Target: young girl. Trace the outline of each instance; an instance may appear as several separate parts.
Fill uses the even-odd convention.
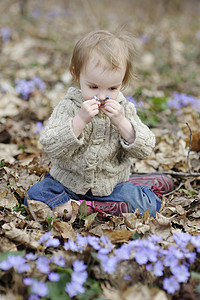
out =
[[[80,85],[80,90],[73,87],[69,88],[65,97],[54,109],[41,135],[40,141],[52,162],[52,169],[45,179],[32,186],[27,193],[30,199],[44,202],[55,212],[67,218],[71,218],[71,201],[80,201],[84,199],[91,208],[96,207],[116,215],[120,215],[124,212],[133,212],[137,207],[142,214],[148,209],[151,215],[155,216],[161,205],[161,201],[149,187],[158,180],[166,193],[174,187],[171,181],[167,176],[157,175],[151,175],[147,177],[132,177],[132,182],[128,181],[133,158],[143,159],[150,154],[155,144],[155,136],[146,125],[142,123],[137,115],[135,107],[132,103],[128,102],[120,91],[122,87],[128,84],[133,76],[134,52],[134,45],[131,38],[125,34],[113,34],[107,31],[100,30],[91,32],[78,41],[74,49],[70,69],[73,76]],[[141,185],[134,185],[134,179],[137,184],[141,182]],[[149,184],[144,185],[145,181]],[[24,203],[27,204],[27,198]]]

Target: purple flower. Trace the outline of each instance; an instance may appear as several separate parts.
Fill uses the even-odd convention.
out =
[[[85,288],[81,285],[76,282],[72,282],[74,281],[67,283],[65,289],[65,290],[71,298],[79,294],[81,294],[85,292]]]
[[[101,258],[101,265],[104,271],[105,272],[109,274],[113,273],[115,270],[119,261],[119,259],[115,256],[108,257],[107,255],[100,255],[102,256],[98,256],[98,258]]]
[[[55,282],[59,281],[60,277],[60,275],[58,273],[52,272],[48,274],[48,279],[53,282]]]
[[[143,107],[144,105],[142,101],[136,101],[132,96],[128,96],[127,95],[126,100],[134,104],[134,106],[139,107]]]
[[[132,96],[128,96],[127,95],[126,100],[132,103],[136,106],[137,106],[137,102]]]
[[[34,281],[31,287],[31,289],[32,293],[40,297],[45,297],[48,293],[48,288],[46,284],[44,282],[40,281]]]
[[[37,130],[36,128],[35,133],[40,133],[43,129],[44,128],[42,122],[40,122],[40,121],[36,123],[36,126]]]
[[[142,265],[147,263],[148,261],[148,253],[146,249],[142,249],[142,247],[139,252],[138,250],[135,254],[135,259],[138,264]]]
[[[160,236],[158,236],[154,234],[152,234],[152,235],[148,237],[148,241],[153,243],[157,243],[161,241],[162,239],[162,237]]]
[[[30,96],[35,90],[37,88],[41,90],[44,90],[46,87],[45,83],[38,77],[33,77],[33,79],[29,80],[24,80],[26,79],[19,80],[17,79],[15,80],[16,84],[16,88],[15,86],[16,91],[20,94],[23,99],[27,100]]]
[[[6,87],[1,87],[1,91],[2,93],[6,93],[7,90]]]
[[[129,275],[125,275],[124,278],[124,280],[129,281],[131,280],[131,277]]]
[[[34,92],[35,90],[35,86],[34,82],[23,79],[21,80],[16,80],[17,85],[16,86],[16,91],[20,94],[23,99],[27,100],[29,98],[30,94]]]
[[[72,265],[73,265],[73,270],[76,272],[81,272],[85,271],[87,267],[82,260],[75,260]]]
[[[64,243],[64,246],[63,246],[65,250],[70,250],[74,252],[79,251],[79,247],[77,246],[75,242],[69,239],[68,241]]]
[[[38,256],[37,255],[32,253],[29,253],[25,255],[25,258],[28,260],[32,261],[36,260]]]
[[[174,233],[173,236],[174,240],[179,247],[181,248],[185,248],[190,241],[191,239],[191,235],[188,233],[181,232],[179,233]]]
[[[153,270],[153,265],[149,263],[150,264],[146,264],[146,269],[149,273],[150,272]]]
[[[0,269],[4,270],[5,271],[9,270],[11,267],[12,269],[12,267],[11,263],[7,260],[3,260],[5,261],[0,262]]]
[[[0,268],[5,271],[13,267],[14,268],[20,273],[24,273],[29,271],[30,270],[30,266],[21,255],[9,255],[7,259],[7,260],[1,262],[0,264]]]
[[[82,285],[84,284],[87,279],[88,275],[87,271],[78,272],[74,271],[71,276],[71,280],[72,282],[76,282]]]
[[[48,274],[50,270],[49,265],[49,260],[45,257],[39,257],[36,263],[37,268],[41,273]]]
[[[33,278],[27,277],[23,279],[24,284],[27,286],[29,286],[33,284],[34,280]]]
[[[52,238],[50,239],[44,244],[48,247],[54,247],[55,248],[59,246],[60,245],[60,241],[56,238]]]
[[[46,89],[46,85],[44,81],[40,78],[36,76],[32,78],[32,80],[35,84],[37,88],[41,90],[45,90]]]
[[[155,276],[159,276],[157,277],[163,276],[163,273],[164,269],[163,264],[161,260],[158,260],[153,266],[153,271]]]
[[[179,284],[173,276],[172,276],[168,278],[165,278],[163,281],[163,287],[169,294],[173,294],[175,292],[179,289]]]
[[[112,250],[114,246],[113,245],[110,241],[110,239],[106,236],[102,235],[100,239],[100,244],[102,244],[102,248],[100,250],[99,248],[99,253],[106,254],[110,253]]]
[[[99,245],[99,241],[100,239],[98,237],[94,236],[87,236],[87,238],[88,244],[92,246],[95,250],[98,250],[102,247]]]
[[[164,266],[169,267],[174,267],[178,265],[178,261],[177,257],[175,257],[173,253],[169,253],[171,252],[167,250],[166,252],[166,256],[165,254],[163,262]]]
[[[187,267],[185,265],[181,265],[179,266],[174,267],[176,268],[171,268],[171,270],[172,274],[176,277],[177,281],[181,283],[183,282],[187,282],[188,278],[189,280],[190,274]]]
[[[79,251],[84,250],[85,250],[88,244],[87,237],[82,236],[81,234],[77,234],[77,246],[78,244]]]
[[[8,27],[5,27],[1,28],[1,31],[2,41],[5,42],[10,40],[10,28]]]
[[[65,261],[64,257],[60,255],[61,256],[55,256],[51,257],[51,261],[55,263],[57,265],[61,267],[65,267]]]
[[[42,235],[38,241],[39,243],[43,243],[50,239],[51,235],[51,231],[48,232],[46,232],[43,236]]]
[[[132,247],[128,244],[124,244],[119,248],[114,250],[114,253],[118,259],[119,260],[128,260],[132,251]]]

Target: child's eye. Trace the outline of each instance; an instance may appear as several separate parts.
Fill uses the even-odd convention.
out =
[[[109,88],[109,90],[116,90],[118,88],[114,87],[110,87],[112,88]]]
[[[99,87],[95,86],[89,86],[89,88],[93,89],[97,89]]]

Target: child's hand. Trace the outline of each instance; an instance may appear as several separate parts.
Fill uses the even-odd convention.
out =
[[[109,117],[112,124],[118,127],[120,123],[121,122],[125,119],[124,108],[115,100],[111,99],[107,99],[105,103],[103,103],[105,104],[100,106],[100,110],[107,116]]]
[[[80,110],[78,114],[80,119],[86,124],[87,124],[98,114],[99,110],[99,103],[94,99],[90,99],[92,100],[87,100],[83,102]]]

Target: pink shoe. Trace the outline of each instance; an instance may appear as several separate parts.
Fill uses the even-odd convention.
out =
[[[108,201],[110,202],[98,201],[86,201],[87,207],[87,213],[91,213],[98,212],[102,214],[109,214],[117,216],[122,216],[122,213],[127,213],[132,212],[131,206],[129,203],[125,202],[114,202]],[[82,203],[85,200],[82,200],[78,201]]]
[[[156,190],[157,188],[161,194],[165,194],[172,191],[174,187],[173,182],[168,176],[162,174],[156,173],[150,173],[152,174],[136,175],[138,174],[132,175],[130,176],[129,181],[135,185],[146,185],[150,187],[157,195]]]

